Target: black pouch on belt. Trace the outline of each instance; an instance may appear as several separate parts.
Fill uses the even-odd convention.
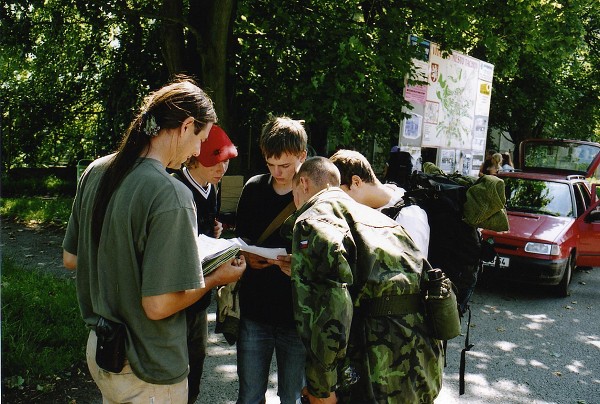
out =
[[[125,360],[125,348],[126,328],[124,324],[119,323],[100,317],[96,329],[97,340],[96,357],[96,362],[99,367],[106,371],[114,373],[119,373],[123,369]]]

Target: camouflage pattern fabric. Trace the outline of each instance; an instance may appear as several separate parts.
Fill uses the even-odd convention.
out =
[[[393,296],[419,293],[423,266],[423,257],[403,228],[394,221],[381,213],[355,202],[339,188],[329,188],[314,196],[285,223],[289,228],[293,223],[292,280],[295,318],[300,335],[307,349],[306,377],[309,391],[317,397],[325,397],[335,389],[340,403],[432,403],[441,387],[443,361],[441,343],[427,335],[423,309],[404,315],[373,315],[360,307],[371,300]],[[349,365],[359,374],[357,383],[348,386],[339,376]]]

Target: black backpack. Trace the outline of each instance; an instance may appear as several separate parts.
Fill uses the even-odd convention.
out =
[[[490,254],[490,246],[482,241],[479,231],[463,221],[463,206],[466,200],[467,190],[475,181],[469,177],[458,174],[447,175],[441,174],[428,174],[421,172],[415,172],[411,175],[407,190],[402,199],[394,206],[381,210],[385,214],[394,220],[402,208],[415,204],[422,208],[427,213],[430,230],[430,239],[428,255],[428,260],[432,267],[441,269],[455,286],[458,304],[457,308],[461,317],[468,311],[466,334],[464,348],[461,353],[459,376],[459,395],[464,394],[466,354],[473,346],[469,340],[471,312],[468,304],[474,290],[481,265],[481,257]]]
[[[392,207],[386,208],[382,212],[390,217],[395,219],[402,208],[415,204],[422,208],[427,214],[430,228],[430,238],[428,260],[434,268],[440,268],[450,279],[457,288],[457,297],[461,314],[463,314],[475,287],[480,266],[481,246],[481,239],[477,229],[468,225],[462,220],[463,214],[463,206],[466,200],[466,192],[470,183],[467,179],[462,184],[450,177],[439,174],[427,174],[420,172],[416,172],[411,175],[409,187],[402,200]]]

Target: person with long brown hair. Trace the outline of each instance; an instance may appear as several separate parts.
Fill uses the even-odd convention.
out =
[[[514,171],[514,166],[510,152],[506,151],[508,152],[502,152],[501,154],[502,156],[501,171],[508,172]]]
[[[217,118],[211,99],[189,78],[180,77],[146,97],[139,112],[128,128],[116,153],[95,160],[84,172],[79,182],[63,245],[63,261],[67,269],[77,269],[77,295],[83,319],[90,330],[86,353],[89,370],[102,393],[104,403],[130,402],[135,403],[162,402],[187,403],[188,354],[186,341],[187,329],[185,309],[203,296],[212,287],[238,280],[245,270],[244,258],[234,258],[207,276],[203,276],[197,237],[196,211],[191,192],[185,185],[168,174],[166,168],[179,168],[184,161],[199,154],[201,145]]]

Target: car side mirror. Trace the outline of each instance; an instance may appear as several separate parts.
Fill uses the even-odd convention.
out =
[[[595,202],[598,198],[598,185],[597,183],[593,183],[591,187],[591,192],[590,197],[591,195],[591,204],[595,203]]]
[[[585,221],[585,222],[590,223],[600,222],[600,210],[596,210],[592,211],[586,216]]]

